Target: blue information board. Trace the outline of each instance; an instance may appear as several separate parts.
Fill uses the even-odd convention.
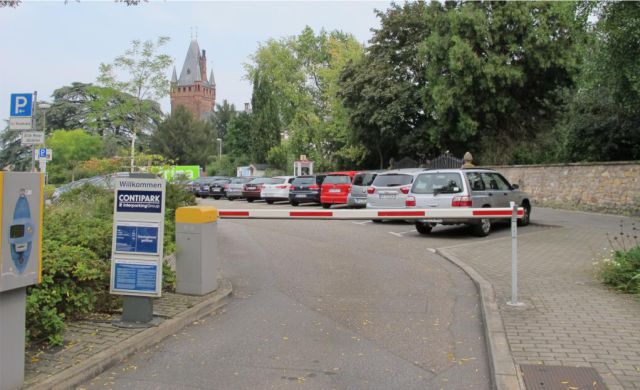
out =
[[[141,264],[121,263],[116,261],[115,267],[114,290],[137,292],[142,292],[147,293],[156,291],[157,277],[157,264]]]
[[[157,226],[138,226],[131,224],[118,224],[116,228],[116,252],[124,253],[158,254],[158,234],[159,230]]]
[[[122,212],[154,213],[161,213],[163,201],[162,196],[162,191],[137,191],[119,190],[117,193],[117,197],[116,201],[117,203],[116,212]]]

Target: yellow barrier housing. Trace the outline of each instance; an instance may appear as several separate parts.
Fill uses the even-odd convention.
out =
[[[181,207],[176,210],[176,223],[201,224],[213,222],[217,221],[219,217],[218,208],[211,206],[188,206],[184,207]]]

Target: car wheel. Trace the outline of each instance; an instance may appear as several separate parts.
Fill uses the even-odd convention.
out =
[[[231,197],[227,197],[227,200],[232,201],[236,198]]]
[[[212,197],[216,200],[218,200],[222,197],[218,196],[214,196]]]
[[[291,206],[298,206],[299,204],[299,203],[295,201],[292,201],[290,202]]]
[[[524,214],[522,218],[517,221],[518,226],[525,226],[529,225],[530,222],[531,206],[527,203],[521,206],[524,210]]]
[[[418,232],[423,235],[429,235],[432,229],[432,225],[428,223],[422,222],[416,222],[415,225]]]
[[[322,203],[322,208],[327,209],[329,209],[331,206],[331,204],[327,203]]]
[[[473,225],[472,231],[473,230],[473,235],[480,237],[485,237],[489,235],[491,230],[491,221],[489,218],[485,218],[480,220],[480,223]]]
[[[251,203],[255,200],[252,198],[247,198],[247,200],[246,198],[247,202]]]
[[[266,200],[266,203],[269,204],[273,204],[274,202],[274,200]]]
[[[380,219],[375,219],[373,220],[372,221],[372,222],[377,223],[381,223],[384,221]]]

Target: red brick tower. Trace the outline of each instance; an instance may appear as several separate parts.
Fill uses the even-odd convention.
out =
[[[177,76],[175,66],[172,75],[170,96],[172,114],[179,105],[185,106],[195,119],[205,119],[214,111],[216,92],[216,86],[213,72],[212,70],[208,81],[207,79],[206,58],[206,53],[204,49],[200,54],[199,46],[196,40],[192,40],[187,53],[179,78]]]

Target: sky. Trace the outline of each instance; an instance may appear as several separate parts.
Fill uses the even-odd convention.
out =
[[[111,1],[68,0],[34,1],[22,1],[18,8],[0,8],[0,119],[9,118],[10,93],[26,93],[38,91],[38,101],[51,100],[52,91],[75,81],[95,84],[100,63],[109,63],[126,50],[133,39],[154,40],[160,36],[169,36],[170,42],[161,50],[172,57],[179,75],[193,33],[197,38],[200,48],[206,50],[208,73],[213,68],[217,86],[217,103],[225,99],[241,110],[251,97],[251,85],[244,77],[243,64],[248,62],[260,43],[272,38],[276,39],[299,34],[307,24],[315,30],[339,30],[353,34],[363,44],[372,37],[371,28],[379,28],[379,20],[374,13],[376,9],[385,10],[389,5],[389,1],[227,1],[151,1],[133,7]],[[168,97],[160,102],[165,113],[171,110]],[[171,76],[171,67],[167,72],[167,78]]]

